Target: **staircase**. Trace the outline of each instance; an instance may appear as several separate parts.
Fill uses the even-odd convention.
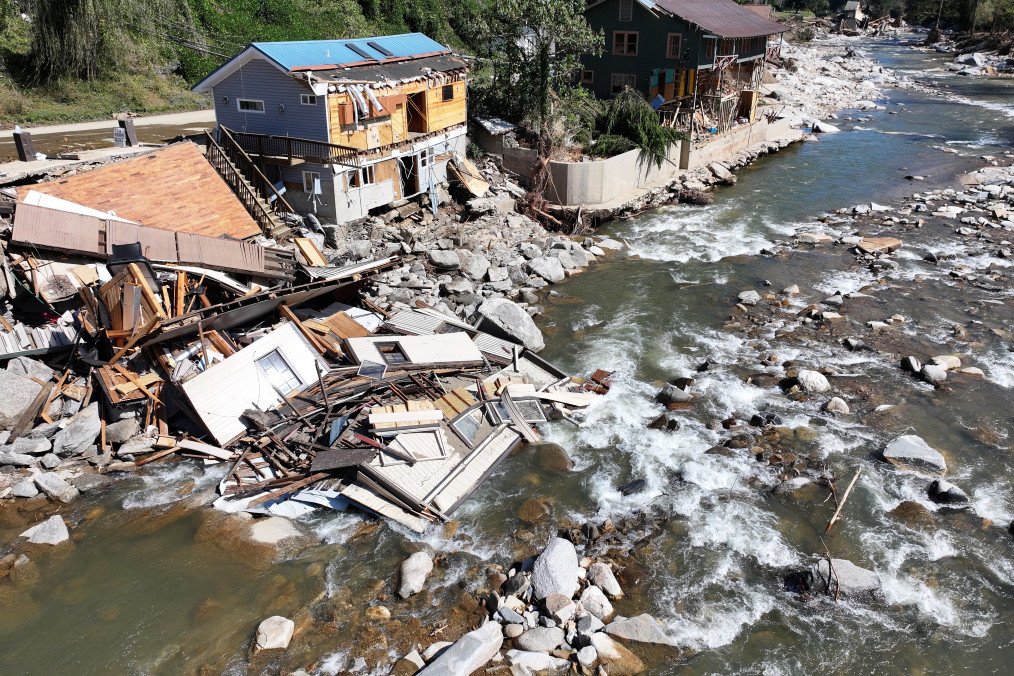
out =
[[[219,174],[232,189],[247,210],[258,224],[263,234],[276,239],[283,238],[292,231],[278,214],[285,213],[295,214],[295,210],[276,189],[226,129],[219,127],[219,138],[217,142],[212,133],[207,133],[207,142],[206,157]]]

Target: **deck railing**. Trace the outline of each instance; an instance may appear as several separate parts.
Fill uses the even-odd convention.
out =
[[[272,211],[266,206],[266,202],[260,197],[220,144],[216,142],[212,135],[208,133],[206,157],[219,174],[233,190],[241,202],[257,223],[263,233],[269,234],[279,225],[279,221]]]
[[[291,160],[297,159],[322,164],[339,164],[354,168],[359,166],[358,156],[360,151],[354,148],[315,140],[284,136],[279,136],[227,130],[223,127],[235,140],[242,149],[248,153],[262,156],[279,157]]]

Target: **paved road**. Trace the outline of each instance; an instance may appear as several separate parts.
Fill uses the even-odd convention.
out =
[[[204,110],[162,114],[133,118],[136,127],[156,125],[163,126],[178,126],[182,127],[194,125],[201,126],[215,122],[214,109]],[[112,119],[94,121],[32,127],[26,126],[21,128],[32,133],[33,137],[56,134],[71,134],[79,132],[106,130],[116,126],[116,121]]]

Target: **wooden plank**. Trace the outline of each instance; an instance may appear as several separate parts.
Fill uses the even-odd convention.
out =
[[[178,270],[177,275],[175,291],[175,299],[174,316],[179,316],[184,314],[184,306],[187,289],[187,272]]]
[[[138,389],[142,391],[149,399],[158,403],[162,403],[158,399],[138,378],[138,376],[119,364],[115,363],[111,364],[112,368],[136,385]]]
[[[228,451],[219,447],[194,440],[184,439],[177,442],[177,447],[184,449],[193,451],[211,456],[223,460],[227,460],[231,458],[235,455],[233,451]]]
[[[372,413],[367,417],[371,425],[382,423],[421,424],[438,422],[443,420],[445,414],[440,410],[420,411],[390,412]]]
[[[52,388],[52,384],[46,383],[29,406],[12,427],[7,443],[11,443],[28,430],[33,424],[39,413],[48,399]]]
[[[369,331],[363,326],[343,312],[339,312],[321,321],[337,336],[343,339],[355,337],[365,337],[369,335]]]
[[[312,240],[305,238],[297,238],[293,240],[302,255],[310,266],[321,267],[325,267],[329,265],[327,260],[320,251]]]
[[[134,263],[130,263],[128,267],[131,272],[134,276],[136,283],[140,286],[143,297],[147,300],[151,310],[161,318],[168,318],[158,298],[148,286],[144,276],[138,265]]]
[[[111,364],[117,361],[140,340],[148,335],[159,321],[159,317],[152,317],[140,330],[135,332],[123,347],[116,352],[109,362]]]
[[[307,329],[287,305],[283,303],[278,306],[279,313],[285,318],[294,323],[296,327],[317,351],[322,355],[327,353],[328,349],[319,341],[312,331]]]
[[[147,387],[155,384],[161,381],[160,375],[154,373],[146,373],[137,378],[135,382],[130,381],[115,385],[116,391],[122,395],[127,395],[140,389],[139,384]]]

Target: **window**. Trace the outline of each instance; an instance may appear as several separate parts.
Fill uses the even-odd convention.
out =
[[[581,71],[581,84],[588,85],[592,85],[594,81],[594,71],[586,69]]]
[[[285,396],[300,388],[303,384],[277,349],[256,360],[257,365],[262,369],[272,386]]]
[[[302,105],[315,106],[317,105],[317,96],[309,94],[300,94],[300,101]]]
[[[713,63],[715,59],[717,40],[716,38],[704,38],[704,59],[703,63]]]
[[[669,33],[667,40],[667,59],[681,59],[681,53],[682,33]]]
[[[628,74],[621,74],[613,73],[611,79],[611,93],[615,95],[620,93],[627,87],[634,89],[636,89],[636,76]]]
[[[633,5],[633,0],[620,0],[619,7],[619,21],[627,22],[632,21]]]
[[[626,31],[614,31],[613,46],[613,55],[636,56],[637,54],[638,33]]]
[[[450,101],[454,99],[454,85],[444,85],[442,88],[442,101],[446,102]]]
[[[242,99],[237,99],[237,106],[239,111],[241,112],[264,113],[264,103],[262,100]]]
[[[733,39],[722,39],[719,45],[719,49],[718,54],[722,56],[732,55],[736,53],[736,45],[737,41]]]
[[[361,168],[360,170],[352,172],[349,179],[349,184],[350,188],[358,188],[375,183],[375,165],[369,165]]]
[[[398,342],[392,341],[390,342],[375,342],[374,346],[380,354],[381,357],[387,365],[394,365],[408,363],[408,358],[402,350]]]
[[[303,186],[303,190],[305,193],[320,194],[319,185],[320,187],[320,175],[318,172],[304,171],[302,172]]]

